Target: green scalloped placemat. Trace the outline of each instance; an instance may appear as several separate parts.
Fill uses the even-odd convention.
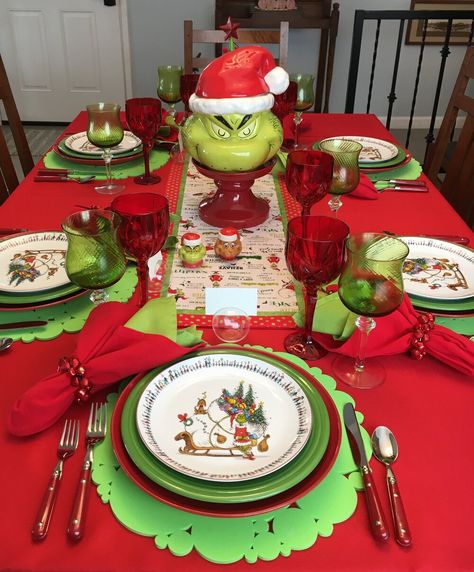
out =
[[[422,172],[422,168],[420,164],[417,160],[412,158],[406,165],[396,168],[392,168],[376,173],[371,173],[364,171],[365,175],[373,182],[390,179],[418,179]]]
[[[4,323],[37,320],[46,320],[48,324],[37,328],[25,329],[1,330],[2,337],[8,337],[25,342],[31,342],[36,339],[49,340],[57,337],[63,332],[71,333],[80,331],[94,306],[87,293],[82,296],[56,305],[35,309],[15,310],[0,312],[0,324]],[[110,301],[126,302],[132,295],[138,280],[135,265],[129,265],[120,281],[106,289],[109,295]]]
[[[53,169],[62,168],[69,169],[71,176],[78,176],[94,174],[97,181],[106,179],[105,170],[105,165],[96,166],[95,164],[84,164],[71,161],[61,157],[52,150],[44,156],[43,161],[45,167]],[[123,179],[140,175],[144,173],[143,155],[139,157],[124,163],[116,164],[112,164],[112,179]],[[153,171],[157,170],[167,163],[170,157],[168,149],[153,149],[150,153],[150,169]]]
[[[357,505],[357,490],[362,490],[362,482],[351,453],[346,434],[343,429],[341,448],[334,466],[324,480],[314,489],[293,505],[261,515],[238,518],[216,518],[189,513],[169,506],[149,496],[134,484],[121,469],[113,452],[110,435],[95,447],[93,477],[99,495],[104,503],[108,503],[115,518],[130,531],[143,536],[152,537],[157,548],[168,549],[174,556],[184,556],[195,550],[205,559],[215,563],[228,564],[244,559],[250,564],[262,560],[271,561],[280,556],[289,556],[293,550],[304,550],[314,545],[318,537],[328,537],[333,533],[335,524],[345,521],[353,514]],[[303,360],[282,352],[273,352],[310,372],[327,390],[336,404],[341,418],[344,404],[348,402],[354,403],[352,396],[337,390],[335,380],[317,368],[310,368]],[[117,392],[108,395],[109,419],[117,398]],[[367,455],[371,455],[369,434],[361,427]],[[273,353],[271,349],[258,346],[253,347]],[[359,422],[363,421],[363,415],[357,412]]]

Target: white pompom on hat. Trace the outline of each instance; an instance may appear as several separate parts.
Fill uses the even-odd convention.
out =
[[[271,109],[274,102],[273,94],[283,93],[289,85],[289,75],[283,68],[277,66],[270,51],[260,46],[246,46],[228,52],[211,62],[201,73],[195,92],[189,99],[189,106],[192,111],[206,114],[219,115],[235,113],[244,114],[250,114]]]
[[[226,242],[233,242],[237,241],[240,237],[238,231],[233,227],[225,227],[220,230],[218,236],[221,241]]]

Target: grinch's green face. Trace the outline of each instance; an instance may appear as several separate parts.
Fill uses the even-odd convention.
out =
[[[179,255],[181,259],[187,263],[191,263],[192,264],[198,262],[203,259],[206,254],[206,250],[204,245],[199,245],[194,247],[188,246],[182,246],[179,250]]]
[[[207,115],[200,113],[196,113],[189,117],[184,126],[182,132],[184,146],[191,156],[199,162],[209,168],[220,171],[249,171],[261,166],[275,155],[281,146],[283,135],[280,121],[269,110],[248,115],[237,114],[219,115]]]

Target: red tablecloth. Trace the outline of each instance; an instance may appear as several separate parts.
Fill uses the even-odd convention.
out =
[[[474,400],[474,381],[429,358],[417,363],[405,355],[385,358],[388,377],[384,385],[369,392],[340,387],[355,397],[357,406],[365,415],[365,426],[369,432],[379,424],[387,425],[396,433],[401,453],[395,467],[415,542],[409,550],[401,548],[392,540],[378,545],[370,535],[365,506],[361,495],[355,515],[347,521],[337,525],[329,538],[319,538],[313,548],[271,561],[248,565],[242,562],[227,567],[231,570],[368,570],[474,571],[473,525],[474,501],[472,486],[474,470],[472,415]],[[66,462],[58,503],[47,540],[38,546],[31,541],[30,528],[50,472],[55,462],[55,451],[60,428],[59,424],[40,435],[26,439],[12,438],[3,431],[0,437],[1,470],[0,570],[80,571],[111,570],[133,571],[218,569],[194,553],[181,559],[155,547],[153,540],[130,533],[116,521],[107,505],[103,505],[96,494],[91,494],[86,537],[76,546],[66,540],[65,529],[82,457],[79,453]],[[474,236],[436,190],[431,187],[429,194],[403,193],[385,193],[373,202],[345,197],[341,216],[354,230],[388,230],[402,234],[437,233]],[[62,217],[78,209],[75,205],[108,205],[109,198],[96,194],[91,185],[34,183],[32,172],[0,210],[0,226],[14,226],[32,229],[59,228]],[[4,420],[13,401],[34,382],[55,369],[59,357],[71,354],[77,336],[65,334],[49,342],[15,343],[12,349],[0,355],[1,384],[2,388],[1,415]],[[387,132],[373,115],[305,115],[305,120],[312,128],[301,133],[308,140],[346,133],[388,138]],[[280,350],[287,331],[266,330],[252,330],[245,343],[262,344]],[[384,487],[384,469],[375,461],[371,462],[387,517],[389,509]],[[73,132],[86,128],[83,113],[66,131]],[[148,190],[165,192],[169,165],[162,169],[163,184]],[[316,363],[331,375],[332,355]],[[74,408],[73,415],[79,415],[85,428],[88,407]],[[315,213],[327,213],[328,208],[324,201],[316,206]],[[127,180],[127,191],[144,190]],[[205,337],[211,343],[217,342],[212,333],[206,330]]]

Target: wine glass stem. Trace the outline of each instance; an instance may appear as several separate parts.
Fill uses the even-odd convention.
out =
[[[137,260],[137,271],[139,287],[139,306],[141,307],[147,302],[148,290],[148,261],[146,258]]]
[[[302,112],[300,111],[296,111],[294,116],[295,130],[295,144],[296,148],[298,146],[299,134],[299,126],[302,121]]]
[[[144,165],[145,171],[144,176],[145,178],[149,178],[150,176],[149,159],[149,154],[153,143],[149,142],[143,142],[143,151]]]
[[[107,187],[108,186],[112,184],[112,175],[111,164],[112,156],[110,148],[104,148],[103,153],[103,158],[105,165],[105,171],[107,183]]]
[[[372,317],[358,316],[355,323],[360,332],[360,342],[358,351],[356,359],[355,358],[354,369],[355,371],[361,373],[364,369],[365,364],[364,362],[369,333],[375,328],[376,324],[375,320]]]
[[[336,218],[337,218],[338,212],[341,206],[342,206],[342,202],[339,197],[338,195],[331,195],[331,199],[327,202],[329,206],[331,211],[334,212]]]
[[[312,339],[313,322],[314,314],[316,306],[317,298],[317,292],[311,293],[305,290],[304,298],[305,304],[305,323],[304,328],[305,336],[307,341],[311,341]]]

